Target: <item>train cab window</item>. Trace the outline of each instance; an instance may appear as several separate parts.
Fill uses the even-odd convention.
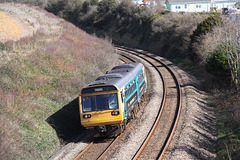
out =
[[[82,108],[83,112],[97,111],[113,109],[118,109],[118,104],[117,93],[114,93],[110,94],[104,94],[98,95],[86,96],[82,96]]]
[[[110,94],[109,103],[109,109],[117,109],[118,108],[118,104],[117,101],[118,103],[117,98],[117,94]]]
[[[89,96],[87,97],[82,97],[83,107],[84,105],[83,109],[83,113],[84,112],[92,111],[92,106],[91,99],[93,99]]]

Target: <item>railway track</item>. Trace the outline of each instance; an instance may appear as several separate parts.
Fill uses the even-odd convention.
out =
[[[158,112],[156,116],[153,124],[150,128],[147,134],[143,140],[135,150],[133,154],[128,156],[128,159],[162,159],[165,152],[166,152],[167,148],[170,143],[177,125],[179,119],[181,108],[181,90],[177,79],[171,69],[157,58],[152,55],[121,47],[115,47],[120,55],[120,60],[126,62],[126,63],[133,62],[145,61],[145,63],[149,63],[151,67],[155,69],[161,78],[163,87],[163,97],[160,102],[158,108]],[[93,142],[83,151],[82,151],[80,155],[75,158],[75,160],[80,159],[110,159],[115,157],[111,156],[116,153],[116,149],[114,149],[115,144],[122,136],[126,131],[116,138],[110,140],[108,139],[103,141]],[[120,139],[118,143],[122,143]]]
[[[140,52],[136,52],[136,51],[123,48],[120,48],[121,51],[126,51],[137,56],[142,58],[150,63],[163,75],[164,83],[166,90],[165,94],[166,98],[156,121],[148,135],[143,143],[132,159],[162,159],[165,152],[170,143],[179,120],[181,109],[181,91],[179,83],[176,77],[171,69],[166,65],[158,59],[153,57],[152,55],[144,54]],[[156,136],[151,136],[154,134]]]

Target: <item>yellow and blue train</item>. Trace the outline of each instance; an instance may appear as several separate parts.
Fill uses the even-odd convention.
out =
[[[144,66],[140,63],[129,63],[116,66],[109,71],[105,74],[99,77],[93,82],[86,87],[82,89],[79,98],[79,104],[81,123],[84,127],[89,130],[93,130],[102,133],[110,133],[122,132],[126,127],[126,123],[134,116],[138,106],[143,96],[146,91],[147,87],[146,75]]]

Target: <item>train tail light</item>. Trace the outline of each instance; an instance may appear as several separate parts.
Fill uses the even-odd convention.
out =
[[[119,115],[119,111],[112,111],[111,114],[112,116],[117,115]]]
[[[83,118],[91,118],[91,114],[85,114],[87,115],[83,115]]]

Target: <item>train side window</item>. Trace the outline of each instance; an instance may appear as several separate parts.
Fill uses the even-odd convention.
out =
[[[136,80],[133,80],[125,89],[125,95],[127,99],[136,89]]]
[[[141,82],[142,83],[144,80],[144,76],[142,71],[138,76],[138,82],[139,86]]]

